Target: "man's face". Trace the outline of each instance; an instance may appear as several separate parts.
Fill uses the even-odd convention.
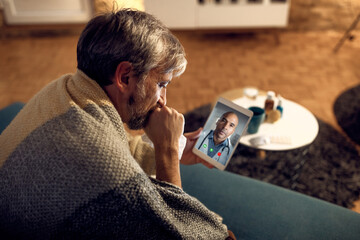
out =
[[[146,79],[139,84],[138,83],[133,95],[129,97],[128,102],[129,116],[130,116],[128,124],[129,128],[134,130],[143,128],[146,126],[148,119],[151,114],[157,107],[161,107],[166,105],[166,88],[167,84],[171,81],[172,77],[172,73],[166,74],[157,74],[153,72],[150,72]]]
[[[231,113],[227,114],[225,114],[218,120],[216,124],[216,128],[214,131],[214,141],[218,144],[223,142],[227,138],[235,131],[236,127],[238,124],[238,119],[236,115],[237,114]]]

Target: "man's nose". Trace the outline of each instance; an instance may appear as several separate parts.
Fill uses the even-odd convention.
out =
[[[160,93],[160,97],[158,101],[158,103],[160,106],[161,107],[165,106],[167,101],[166,96],[166,88],[162,88]]]

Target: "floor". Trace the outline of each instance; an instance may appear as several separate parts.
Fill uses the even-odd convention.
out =
[[[188,62],[188,68],[180,79],[176,79],[169,85],[167,94],[168,104],[183,113],[197,107],[214,101],[219,94],[229,90],[246,86],[254,86],[264,90],[272,90],[286,98],[294,101],[307,108],[318,117],[341,131],[334,116],[332,107],[337,96],[347,89],[360,83],[360,32],[354,32],[355,39],[351,41],[346,41],[337,53],[333,53],[333,48],[342,36],[344,32],[328,31],[279,32],[278,41],[272,32],[260,32],[253,34],[226,32],[210,32],[176,31],[175,34],[183,44],[187,53]],[[65,73],[74,72],[76,68],[76,46],[78,35],[44,36],[4,38],[0,39],[0,108],[16,101],[27,102],[31,97],[48,83]],[[360,214],[360,200],[356,209]]]

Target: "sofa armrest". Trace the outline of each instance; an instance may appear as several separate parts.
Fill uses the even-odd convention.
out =
[[[8,126],[13,119],[23,107],[25,104],[20,102],[16,102],[0,110],[0,135],[4,129]]]
[[[232,173],[213,169],[208,169],[201,165],[196,165],[192,166],[181,166],[182,183],[184,191],[197,198],[211,210],[217,213],[224,218],[224,222],[234,233],[238,238],[245,239],[354,239],[360,239],[360,214],[334,204],[293,191],[267,183]]]

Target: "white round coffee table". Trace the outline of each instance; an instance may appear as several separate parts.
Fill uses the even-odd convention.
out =
[[[314,115],[308,110],[302,106],[292,101],[282,98],[283,113],[282,118],[274,123],[263,123],[261,124],[258,132],[254,134],[245,133],[240,139],[240,143],[247,146],[258,149],[265,150],[277,151],[290,150],[302,147],[308,145],[314,141],[318,133],[319,127],[318,123]],[[260,95],[254,100],[244,96],[231,101],[245,108],[252,106],[264,107],[264,104],[266,97],[265,95]],[[259,146],[251,144],[250,140],[260,136],[265,136],[284,137],[291,141],[287,143],[271,143]],[[275,106],[277,106],[277,100],[275,100]]]

